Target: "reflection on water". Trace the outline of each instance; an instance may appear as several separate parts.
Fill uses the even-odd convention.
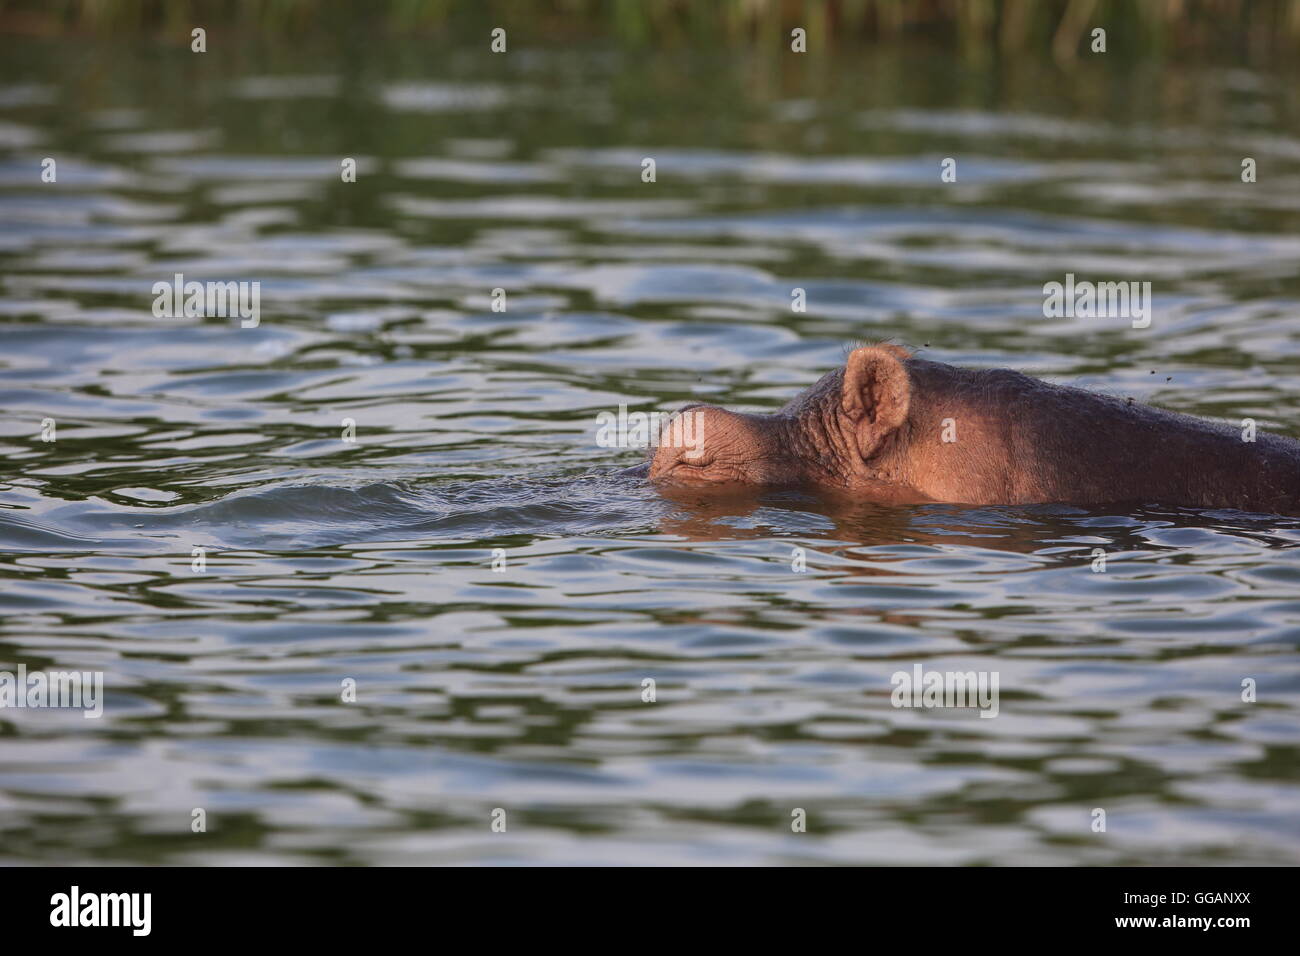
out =
[[[1287,76],[1207,67],[1072,74],[1023,63],[972,73],[922,48],[776,74],[737,58],[552,49],[490,61],[410,44],[176,53],[4,38],[0,72],[0,668],[104,670],[108,694],[104,718],[29,709],[0,714],[0,862],[1299,863],[1300,521],[1225,513],[858,505],[800,494],[661,495],[626,473],[642,454],[596,446],[596,413],[619,406],[666,411],[690,400],[772,410],[839,362],[851,341],[888,338],[954,364],[994,365],[1300,435],[1297,87]],[[1003,695],[997,719],[890,707],[890,674],[918,663],[938,671],[996,670]],[[1153,282],[1156,320],[1143,332],[1121,319],[1043,319],[1041,287],[1065,275]],[[186,279],[261,281],[262,322],[152,317],[151,284]],[[1239,182],[1241,156],[1259,161],[1259,182]],[[57,157],[57,184],[39,182],[42,157]],[[791,808],[808,810],[809,833],[790,832]],[[959,181],[938,184],[939,161],[952,156]],[[209,833],[190,833],[192,808],[207,809]],[[509,811],[507,835],[488,829],[494,807]],[[340,158],[356,159],[357,182],[341,182]],[[1107,809],[1107,833],[1091,832],[1093,807]],[[792,288],[806,289],[808,312],[790,310]],[[657,182],[640,181],[645,156],[657,159]]]

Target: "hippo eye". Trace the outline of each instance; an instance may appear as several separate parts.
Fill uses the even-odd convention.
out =
[[[712,457],[701,455],[695,459],[689,458],[683,455],[675,463],[678,467],[683,467],[689,470],[697,472],[702,471],[710,467],[715,463]]]

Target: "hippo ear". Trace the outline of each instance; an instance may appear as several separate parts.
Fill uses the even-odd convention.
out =
[[[847,358],[844,376],[841,405],[844,413],[856,433],[860,452],[865,459],[874,454],[885,439],[903,424],[907,417],[910,403],[910,379],[899,358],[900,348],[873,346],[855,349]]]

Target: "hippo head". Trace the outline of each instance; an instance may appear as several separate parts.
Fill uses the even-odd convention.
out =
[[[650,462],[649,479],[663,485],[755,485],[772,486],[817,485],[841,489],[858,494],[876,492],[875,497],[895,497],[900,493],[924,500],[910,481],[908,447],[909,417],[913,404],[913,389],[906,366],[910,353],[895,345],[878,345],[859,348],[849,354],[844,368],[828,374],[789,404],[773,414],[743,414],[708,405],[687,405],[668,423]]]
[[[1046,383],[1009,369],[966,369],[916,358],[898,346],[883,344],[857,348],[848,355],[844,368],[831,373],[772,415],[741,414],[710,406],[689,406],[668,423],[645,472],[670,497],[674,490],[729,487],[815,486],[819,491],[844,492],[851,501],[891,504],[938,502],[972,505],[1067,503],[1074,505],[1155,503],[1300,515],[1300,443],[1273,434],[1245,444],[1236,428],[1176,415],[1102,393]]]

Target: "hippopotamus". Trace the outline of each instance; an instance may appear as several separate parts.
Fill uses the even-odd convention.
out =
[[[843,368],[831,372],[773,414],[744,414],[709,405],[687,405],[669,422],[642,473],[659,486],[806,486],[836,492],[859,500],[898,503],[939,502],[975,505],[1066,504],[1079,506],[1158,505],[1300,516],[1300,442],[1253,428],[1216,423],[1077,388],[1051,384],[1008,369],[967,369],[919,358],[898,345],[878,344],[852,349]]]

